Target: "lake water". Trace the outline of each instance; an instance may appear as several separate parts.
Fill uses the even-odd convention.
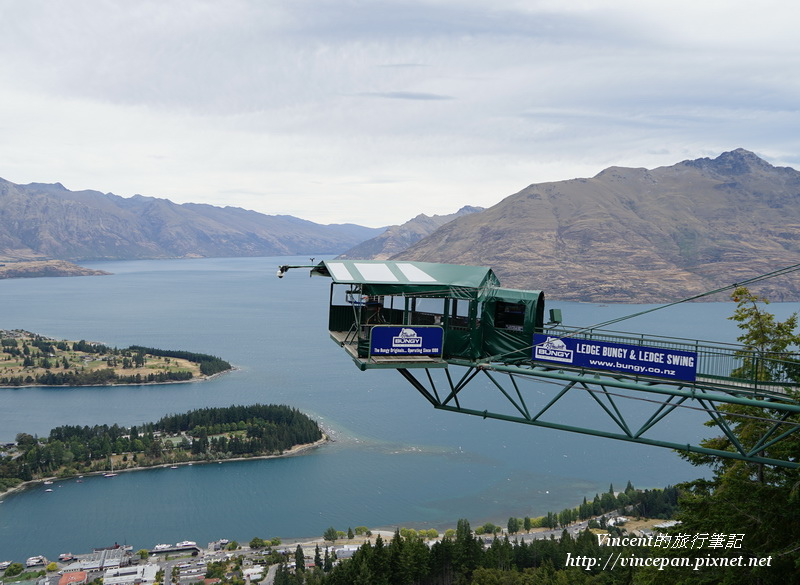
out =
[[[206,382],[155,386],[0,389],[0,441],[12,441],[18,432],[45,435],[57,425],[139,424],[198,407],[270,403],[293,405],[317,419],[336,440],[301,457],[188,466],[121,474],[112,480],[99,477],[56,482],[50,494],[41,486],[5,497],[0,507],[0,560],[22,560],[35,554],[81,553],[117,542],[148,549],[157,543],[193,540],[201,544],[218,539],[319,537],[330,525],[344,531],[349,527],[446,527],[465,517],[474,525],[489,521],[504,525],[509,516],[535,516],[565,508],[630,480],[636,487],[660,487],[704,475],[669,450],[436,411],[394,371],[360,372],[326,334],[329,279],[307,277],[306,271],[291,271],[282,281],[274,277],[278,264],[308,261],[304,258],[240,258],[89,263],[113,276],[0,280],[0,328],[23,329],[59,339],[99,341],[122,348],[133,344],[214,354],[236,364],[236,371]],[[728,317],[734,309],[731,303],[684,304],[633,319],[615,327],[629,331],[733,342],[738,331]],[[548,302],[548,308],[561,308],[566,325],[592,325],[648,307]],[[710,434],[699,414],[690,412],[675,430],[690,441]],[[565,405],[579,419],[594,418],[599,408],[594,401],[578,397]],[[488,385],[473,400],[490,409],[499,398]],[[795,303],[769,305],[779,318],[799,308]],[[552,384],[535,390],[544,400],[555,392]]]

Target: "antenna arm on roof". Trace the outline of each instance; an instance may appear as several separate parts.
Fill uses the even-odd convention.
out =
[[[301,268],[308,268],[313,269],[318,267],[318,265],[282,265],[278,267],[277,274],[277,278],[283,278],[284,274],[290,269]]]

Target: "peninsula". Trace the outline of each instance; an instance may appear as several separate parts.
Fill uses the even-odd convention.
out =
[[[36,437],[27,433],[18,433],[14,443],[0,446],[0,494],[34,483],[58,478],[79,477],[83,474],[101,473],[110,478],[119,472],[153,467],[237,459],[263,458],[293,455],[320,444],[327,439],[317,423],[302,412],[289,406],[256,404],[248,406],[233,406],[222,408],[206,408],[165,416],[155,423],[124,427],[118,425],[62,426],[52,429],[46,438]]]
[[[131,346],[125,349],[112,348],[97,342],[56,340],[22,330],[0,330],[0,386],[45,386],[62,385],[77,386],[181,382],[206,378],[232,369],[231,363],[213,356],[185,351],[163,350],[138,346]]]
[[[52,277],[85,276],[110,275],[106,271],[90,269],[65,260],[52,259],[48,260],[18,260],[8,261],[3,255],[0,259],[0,279],[23,278]]]

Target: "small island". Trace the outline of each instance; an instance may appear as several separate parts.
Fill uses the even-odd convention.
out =
[[[112,348],[97,342],[56,340],[22,330],[0,330],[0,386],[75,386],[182,382],[206,378],[232,369],[231,363],[214,356],[186,351],[164,350],[133,345],[125,349]]]
[[[159,466],[173,466],[195,462],[208,462],[237,459],[276,457],[295,454],[326,441],[326,437],[316,421],[290,406],[257,404],[249,406],[233,406],[222,408],[206,408],[165,416],[156,422],[127,428],[119,425],[63,426],[52,429],[47,438],[38,438],[27,433],[18,433],[14,443],[0,446],[0,493],[24,487],[32,482],[49,481],[95,473],[111,477],[124,470],[133,470]]]

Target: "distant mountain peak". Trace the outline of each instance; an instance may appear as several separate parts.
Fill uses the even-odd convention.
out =
[[[35,189],[57,190],[60,191],[68,191],[66,187],[62,183],[58,182],[52,183],[42,183],[34,182],[23,186]]]
[[[713,159],[707,157],[689,161],[683,161],[685,165],[712,171],[720,175],[731,176],[737,176],[746,174],[757,170],[766,171],[773,170],[780,167],[775,167],[752,152],[742,148],[738,148],[732,151],[724,152],[717,157]]]
[[[442,226],[460,217],[482,211],[484,208],[466,205],[453,214],[429,216],[425,214],[420,214],[401,225],[390,226],[383,233],[352,248],[340,256],[340,258],[368,260],[370,259],[385,260],[402,251],[435,231]]]

